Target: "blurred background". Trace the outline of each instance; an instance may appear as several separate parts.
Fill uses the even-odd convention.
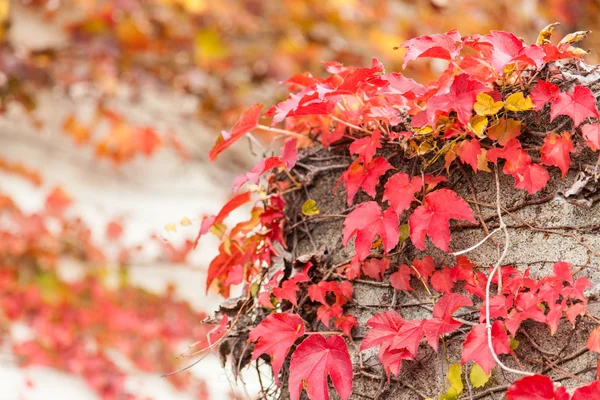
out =
[[[487,32],[492,29],[510,30],[530,43],[547,23],[561,21],[560,33],[596,28],[600,19],[600,2],[596,0],[406,0],[112,0],[0,0],[0,400],[41,399],[218,399],[254,397],[257,391],[257,371],[249,370],[237,384],[213,354],[189,370],[164,379],[160,375],[190,364],[196,357],[176,358],[192,343],[203,338],[211,327],[201,323],[222,301],[216,293],[205,294],[205,269],[216,251],[216,242],[207,237],[192,251],[200,216],[217,212],[230,195],[234,177],[248,169],[258,156],[244,140],[210,164],[207,153],[220,130],[230,128],[242,110],[256,101],[269,105],[286,98],[287,89],[277,83],[306,70],[315,75],[325,75],[320,61],[337,60],[347,65],[368,66],[375,56],[391,71],[401,71],[402,50],[393,50],[408,38],[457,28],[463,35]],[[438,61],[417,60],[404,73],[425,83],[445,67]],[[600,49],[600,35],[592,34],[581,47]],[[593,52],[587,62],[599,60]]]

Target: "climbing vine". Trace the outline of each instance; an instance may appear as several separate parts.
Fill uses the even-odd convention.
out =
[[[270,155],[234,182],[234,196],[216,216],[204,217],[197,240],[210,231],[220,239],[219,253],[209,266],[206,288],[215,287],[227,298],[235,285],[242,294],[236,308],[222,310],[220,324],[201,350],[223,345],[242,319],[249,325],[246,347],[253,348],[251,359],[270,359],[276,385],[286,387],[292,400],[298,399],[304,389],[310,399],[329,399],[328,376],[341,399],[350,398],[354,375],[372,376],[363,364],[360,352],[375,348],[388,380],[399,374],[404,360],[416,360],[423,341],[436,352],[445,351],[444,339],[460,330],[465,334],[460,360],[448,368],[446,391],[430,395],[454,400],[463,394],[462,365],[470,365],[469,391],[484,387],[495,367],[524,377],[505,390],[508,399],[577,399],[600,395],[599,383],[586,384],[570,393],[547,377],[522,369],[515,353],[516,335],[524,321],[531,320],[547,325],[550,335],[554,335],[562,318],[574,326],[581,317],[597,321],[587,310],[589,281],[566,260],[554,264],[551,275],[536,277],[529,271],[503,263],[511,244],[500,192],[499,171],[514,178],[514,186],[533,194],[545,188],[550,178],[549,168],[559,168],[563,178],[572,165],[571,156],[575,151],[600,151],[600,125],[595,95],[588,87],[573,83],[561,71],[586,67],[580,60],[587,52],[575,46],[588,32],[574,32],[557,43],[550,41],[554,23],[541,32],[535,44],[528,45],[511,33],[494,31],[486,35],[462,36],[456,31],[410,39],[399,47],[405,49],[404,66],[422,57],[446,60],[447,67],[436,80],[424,86],[398,72],[387,72],[376,58],[368,68],[347,67],[335,62],[325,62],[326,78],[299,73],[286,81],[291,96],[262,114],[263,105],[256,104],[244,112],[231,131],[221,133],[209,156],[212,160],[236,141],[256,130],[270,131],[286,138],[280,156]],[[345,189],[348,208],[341,216],[320,214],[319,199],[309,199],[302,205],[303,221],[343,217],[342,244],[354,249],[354,255],[341,265],[324,265],[315,253],[286,259],[287,249],[294,244],[285,239],[290,222],[285,203],[293,192],[305,190],[319,173],[341,170],[337,185]],[[394,309],[375,314],[361,327],[356,316],[345,311],[353,298],[354,283],[364,277],[374,284],[388,282],[395,291],[408,292],[421,288],[427,292],[430,318],[407,320]],[[448,186],[448,172],[453,165],[489,175],[495,184],[496,202],[488,206],[497,212],[498,225],[489,232],[476,203],[470,203]],[[428,242],[445,252],[450,252],[452,220],[485,229],[487,236],[467,250],[450,253],[456,257],[453,267],[437,265],[429,255],[394,266],[393,257],[409,246],[426,251]],[[298,149],[319,147],[345,149],[347,164],[307,165]],[[490,267],[474,265],[466,255],[488,241],[498,241],[498,260]],[[252,203],[251,219],[228,228],[224,222],[233,210]],[[590,334],[587,349],[600,353],[600,327]],[[455,314],[465,307],[479,312],[476,321],[466,320]],[[400,170],[389,161],[399,156],[411,168]],[[543,118],[555,128],[539,133]],[[307,329],[309,317],[319,323],[315,332]],[[583,166],[597,180],[597,165]],[[237,367],[250,363],[241,354]],[[287,382],[282,382],[284,365],[288,365]],[[261,118],[271,118],[271,126],[259,123]],[[516,360],[516,368],[504,364],[507,359]],[[355,338],[356,327],[367,334]],[[348,345],[358,351],[351,357]]]

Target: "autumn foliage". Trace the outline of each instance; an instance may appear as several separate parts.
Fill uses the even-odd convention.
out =
[[[358,352],[378,348],[378,359],[389,381],[403,368],[403,361],[418,360],[421,345],[445,352],[444,338],[461,330],[465,335],[460,359],[448,368],[446,393],[429,393],[444,399],[457,399],[463,391],[462,364],[470,367],[469,389],[475,394],[499,368],[525,376],[506,391],[507,399],[576,399],[600,397],[599,382],[583,385],[571,394],[547,377],[508,367],[500,362],[517,358],[515,337],[524,321],[531,320],[546,325],[552,336],[563,318],[574,326],[581,317],[597,320],[586,311],[589,281],[566,260],[555,264],[551,275],[538,276],[502,262],[508,246],[508,232],[503,224],[499,190],[497,185],[499,227],[484,239],[505,232],[506,241],[499,247],[497,264],[476,266],[458,252],[453,266],[437,265],[430,256],[393,266],[392,257],[410,244],[420,250],[432,249],[428,244],[450,253],[452,223],[479,224],[471,204],[446,185],[449,168],[461,165],[498,183],[498,170],[514,178],[514,186],[534,195],[546,186],[555,167],[565,176],[571,165],[571,156],[577,142],[597,152],[600,122],[594,93],[582,85],[570,86],[560,69],[580,64],[585,51],[573,45],[586,35],[582,31],[567,36],[557,43],[550,41],[553,24],[540,33],[536,44],[526,44],[510,32],[494,31],[486,35],[461,36],[457,30],[408,40],[399,47],[405,48],[404,66],[421,58],[445,59],[448,66],[435,81],[422,85],[398,72],[387,72],[376,58],[368,68],[353,68],[334,62],[323,63],[329,75],[324,79],[307,74],[296,74],[285,82],[292,91],[288,99],[270,108],[262,117],[271,119],[272,131],[288,136],[280,156],[270,156],[235,181],[234,191],[245,190],[230,201],[217,216],[205,217],[199,237],[210,231],[221,239],[220,252],[210,265],[207,287],[215,286],[227,298],[235,285],[241,285],[243,306],[238,308],[228,329],[236,331],[236,321],[243,319],[252,325],[246,340],[255,347],[251,359],[270,358],[276,383],[288,390],[291,398],[296,400],[303,389],[311,399],[329,399],[329,380],[342,399],[351,398],[353,376],[369,375],[356,352],[352,357],[348,348],[359,347]],[[347,206],[342,229],[343,244],[355,253],[341,266],[320,265],[310,254],[290,260],[294,268],[284,270],[277,260],[290,244],[286,239],[289,211],[285,206],[289,193],[302,189],[304,175],[297,172],[298,168],[309,169],[300,155],[290,149],[291,143],[303,147],[344,148],[351,163],[331,166],[331,170],[342,169],[337,185],[344,188]],[[421,287],[428,295],[430,318],[407,320],[394,308],[374,315],[359,330],[366,333],[361,341],[353,335],[360,322],[346,310],[353,298],[353,282],[364,277],[373,282],[388,281],[396,291],[411,292]],[[210,154],[212,160],[233,143],[259,126],[261,105],[255,105],[243,113],[231,131],[221,134]],[[252,218],[229,228],[223,222],[232,209],[252,203]],[[561,122],[556,131],[533,134],[529,123],[543,117]],[[302,208],[305,218],[319,218],[319,198],[307,201]],[[407,173],[389,161],[396,156],[416,167]],[[595,329],[588,342],[589,351],[600,351],[600,336]],[[463,308],[474,310],[478,318],[472,322],[455,316]],[[305,322],[312,318],[320,322],[317,331],[309,331]]]

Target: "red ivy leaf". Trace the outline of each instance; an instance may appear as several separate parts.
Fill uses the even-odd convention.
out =
[[[342,316],[334,318],[333,322],[336,329],[341,329],[348,338],[352,338],[351,333],[351,329],[358,326],[358,321],[354,315],[342,315]]]
[[[450,293],[452,292],[454,283],[451,276],[452,274],[451,269],[445,267],[440,270],[436,271],[431,278],[431,284],[437,292]]]
[[[391,208],[382,212],[378,202],[370,201],[358,205],[346,218],[344,222],[343,235],[343,243],[345,247],[352,236],[356,235],[355,246],[356,256],[361,263],[370,253],[371,246],[377,235],[381,238],[386,254],[397,245],[400,233],[398,226],[398,217]]]
[[[281,158],[284,162],[288,171],[290,171],[295,165],[298,157],[297,144],[297,138],[293,137],[295,138],[290,138],[286,139],[282,152]]]
[[[569,169],[570,161],[570,154],[574,149],[569,132],[566,132],[561,136],[555,133],[551,133],[545,137],[541,152],[541,161],[546,165],[559,167],[562,173],[562,177],[564,178]]]
[[[431,256],[427,256],[420,260],[413,260],[412,265],[416,270],[420,276],[426,283],[427,280],[432,274],[435,268],[435,264]]]
[[[371,328],[367,333],[361,344],[360,351],[365,350],[376,346],[380,346],[379,358],[384,367],[388,376],[392,373],[396,375],[399,371],[402,359],[411,359],[416,356],[419,344],[423,337],[423,321],[417,320],[405,321],[400,314],[393,310],[389,310],[375,315],[367,321],[367,325]]]
[[[569,396],[564,387],[560,387],[555,393],[553,381],[549,377],[540,375],[531,376],[525,377],[517,381],[510,387],[506,393],[506,400],[568,400]]]
[[[437,352],[440,335],[453,332],[461,326],[461,323],[452,318],[452,314],[461,307],[472,306],[472,301],[467,297],[468,296],[450,293],[442,296],[435,305],[433,311],[433,318],[429,320],[425,321],[423,328],[427,341],[433,349]]]
[[[329,400],[328,375],[342,400],[348,400],[352,393],[352,381],[353,375],[352,364],[345,341],[339,335],[333,335],[327,338],[319,334],[311,336],[304,340],[292,354],[290,365],[290,374],[288,383],[291,400],[299,400],[303,388],[305,388],[309,398],[313,400]]]
[[[547,169],[542,166],[538,164],[528,164],[522,171],[522,175],[515,176],[515,187],[521,189],[527,190],[530,194],[534,194],[545,187],[550,177]]]
[[[450,237],[449,220],[454,219],[466,220],[475,223],[475,221],[472,211],[467,202],[458,196],[454,191],[447,189],[440,189],[426,195],[423,202],[423,205],[418,207],[409,218],[410,234],[411,239],[416,248],[421,250],[425,250],[425,238],[427,234],[436,246],[445,251],[449,250]]]
[[[338,184],[343,181],[347,194],[347,201],[349,206],[352,205],[354,197],[361,187],[367,194],[373,198],[376,194],[376,187],[379,182],[380,177],[393,167],[384,157],[379,157],[371,161],[371,163],[364,165],[357,159],[354,163],[349,166],[347,170],[343,172],[338,181]]]
[[[414,177],[411,179],[408,174],[401,172],[389,178],[386,183],[384,192],[383,201],[387,201],[397,214],[400,215],[406,210],[410,208],[411,202],[415,199],[414,194],[418,192],[422,189],[423,183],[421,177]]]
[[[551,122],[559,115],[568,115],[574,122],[575,127],[579,126],[586,118],[591,117],[599,118],[599,115],[596,106],[596,100],[590,89],[582,86],[575,86],[573,93],[560,93],[552,104],[551,111]]]
[[[403,70],[408,62],[423,57],[438,58],[448,60],[453,60],[458,56],[462,47],[461,41],[461,37],[457,30],[452,30],[444,34],[427,35],[411,39],[403,43],[400,47],[407,49],[404,58]]]
[[[497,73],[501,74],[507,64],[517,61],[521,61],[535,66],[539,68],[542,65],[545,54],[542,48],[534,45],[526,47],[514,34],[502,31],[491,31],[491,33],[479,39],[479,42],[487,43],[490,45],[478,47],[484,54],[488,56]]]
[[[481,153],[481,148],[479,140],[475,139],[470,140],[465,140],[460,143],[457,151],[460,159],[462,163],[467,164],[471,166],[474,172],[477,172],[478,168],[478,159]]]
[[[410,284],[411,272],[410,268],[406,265],[401,265],[398,270],[390,275],[390,283],[394,289],[399,290],[409,291],[413,290]]]
[[[595,352],[600,353],[600,327],[598,327],[591,332],[587,342],[587,348],[591,351]]]
[[[381,140],[381,134],[379,130],[375,130],[371,135],[354,141],[349,148],[350,153],[359,155],[365,165],[369,164],[372,160],[377,150],[382,147]]]
[[[365,261],[362,267],[364,274],[373,279],[378,281],[382,281],[385,273],[390,265],[390,260],[387,258],[378,259],[374,258],[368,259],[370,260]]]
[[[236,193],[246,182],[251,182],[258,185],[260,178],[260,176],[264,173],[275,168],[286,166],[286,162],[279,157],[274,156],[259,161],[250,171],[245,174],[237,176],[234,181],[233,188],[233,192]]]
[[[231,212],[250,201],[251,199],[252,192],[249,191],[244,193],[237,195],[225,204],[220,211],[216,216],[205,217],[202,222],[200,230],[194,242],[194,248],[196,247],[202,235],[206,234],[210,229],[214,225],[223,222]]]
[[[486,324],[481,323],[471,329],[463,345],[462,357],[461,361],[463,364],[472,361],[478,363],[488,376],[496,363],[489,349]],[[492,326],[492,340],[494,351],[498,354],[509,354],[511,351],[509,338],[504,329],[502,322],[496,320]]]
[[[249,333],[249,341],[253,342],[257,342],[252,355],[253,360],[257,359],[261,354],[268,354],[271,358],[271,363],[275,379],[279,386],[279,372],[285,360],[287,354],[290,348],[298,338],[304,335],[305,329],[304,323],[299,315],[288,313],[270,314],[257,326]]]
[[[600,381],[597,380],[587,385],[579,388],[573,393],[572,400],[585,400],[600,399]]]
[[[457,113],[458,119],[461,123],[466,125],[469,121],[472,115],[473,107],[478,93],[487,91],[489,89],[480,82],[470,79],[468,74],[461,74],[455,77],[448,93],[436,95],[430,99],[427,105],[427,116],[430,125],[434,126],[437,121],[438,111],[449,112],[453,110]]]
[[[581,127],[582,134],[586,141],[587,146],[589,147],[594,151],[600,150],[600,123],[593,123],[589,124],[586,124]]]
[[[541,110],[547,103],[552,101],[558,96],[560,92],[560,88],[556,85],[546,81],[541,80],[537,84],[535,88],[530,92],[530,97],[537,110]]]
[[[262,104],[257,103],[243,112],[241,116],[235,124],[230,132],[222,131],[213,147],[209,153],[209,160],[214,161],[220,153],[229,147],[247,133],[257,127],[260,116],[263,106]]]

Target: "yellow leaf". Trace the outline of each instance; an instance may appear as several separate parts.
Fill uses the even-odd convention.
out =
[[[560,24],[556,22],[550,24],[543,29],[539,34],[536,43],[538,45],[548,44],[551,43],[551,37],[553,30],[556,26],[560,25]]]
[[[493,140],[498,141],[501,146],[504,146],[509,141],[514,138],[518,137],[521,133],[521,121],[510,118],[507,120],[503,118],[495,125],[489,128],[487,132],[487,137]]]
[[[183,226],[188,226],[192,224],[191,220],[189,218],[185,217],[181,219],[180,224]]]
[[[371,249],[376,249],[382,245],[382,239],[380,237],[376,237],[378,238],[372,243]]]
[[[509,345],[510,349],[514,351],[515,350],[519,347],[520,342],[516,339],[515,338],[511,338],[510,340],[510,344]]]
[[[428,125],[424,126],[424,127],[416,129],[415,132],[416,135],[426,135],[432,132],[433,132],[433,130],[431,126]]]
[[[220,238],[222,238],[225,233],[227,229],[227,228],[225,224],[218,222],[220,223],[213,224],[210,228],[210,232],[214,235]]]
[[[302,213],[305,215],[309,216],[316,215],[320,213],[320,210],[315,200],[311,199],[307,199],[302,206]]]
[[[478,115],[471,118],[470,122],[469,120],[469,125],[471,129],[477,136],[482,137],[483,137],[484,132],[488,124],[488,120],[487,117]]]
[[[483,369],[479,364],[475,363],[471,369],[469,377],[470,381],[474,388],[479,388],[484,386],[489,380],[491,376],[491,371],[488,376]]]
[[[581,48],[573,46],[569,46],[568,51],[578,56],[584,56],[590,54],[591,50],[585,50]]]
[[[399,227],[400,231],[400,233],[399,242],[402,243],[409,238],[410,233],[409,226],[408,224],[404,224]]]
[[[447,379],[450,385],[447,392],[440,396],[440,400],[456,400],[462,392],[464,387],[462,381],[462,370],[460,364],[453,364],[449,367],[447,375]]]
[[[582,40],[586,38],[587,36],[591,31],[587,30],[589,31],[579,31],[571,33],[565,36],[559,43],[560,44],[571,44]]]
[[[481,152],[477,157],[478,163],[478,170],[484,171],[487,172],[491,172],[491,171],[488,166],[487,151],[483,148]]]
[[[431,142],[426,141],[426,142],[421,143],[418,148],[418,153],[419,155],[423,155],[428,153],[432,151],[434,147]]]
[[[505,106],[506,110],[518,112],[519,111],[525,111],[530,110],[534,108],[534,106],[530,97],[524,98],[523,93],[521,92],[517,92],[512,94],[507,98],[505,102]]]
[[[485,93],[479,93],[476,98],[477,100],[474,105],[474,109],[477,115],[482,116],[488,116],[497,114],[501,110],[503,106],[503,101],[496,101],[489,95]]]
[[[171,232],[176,232],[176,225],[173,223],[168,223],[164,228],[166,231]]]

